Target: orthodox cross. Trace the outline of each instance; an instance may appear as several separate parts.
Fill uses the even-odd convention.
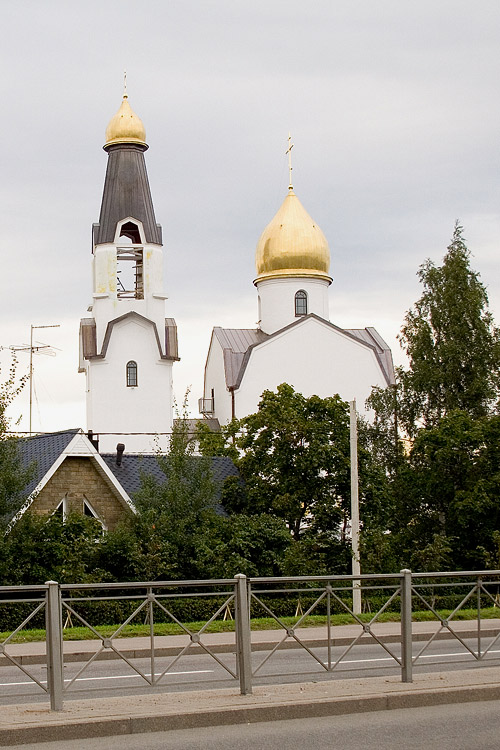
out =
[[[288,148],[285,153],[288,154],[289,177],[289,189],[293,189],[292,180],[292,170],[291,151],[293,147],[294,144],[291,143],[291,135],[289,132],[288,139]]]

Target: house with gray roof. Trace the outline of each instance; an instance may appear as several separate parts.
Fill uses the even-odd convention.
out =
[[[9,522],[14,523],[27,511],[40,515],[48,515],[58,512],[64,516],[71,512],[79,512],[97,519],[105,529],[113,529],[124,516],[137,513],[133,497],[141,488],[141,477],[151,475],[160,483],[167,481],[155,454],[131,454],[122,449],[112,453],[100,453],[93,436],[85,433],[80,429],[70,429],[64,431],[33,436],[19,441],[19,454],[23,467],[33,467],[33,476],[26,490],[27,499]],[[216,486],[221,487],[227,477],[238,476],[237,469],[228,457],[215,457],[210,459],[212,474]],[[199,460],[195,455],[193,461]]]

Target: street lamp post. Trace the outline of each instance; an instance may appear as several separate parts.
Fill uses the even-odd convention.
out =
[[[350,447],[351,481],[351,532],[352,554],[352,572],[353,576],[360,576],[359,540],[360,523],[359,516],[358,462],[357,431],[356,400],[350,401]],[[361,613],[361,582],[359,578],[353,579],[353,611],[356,615]]]

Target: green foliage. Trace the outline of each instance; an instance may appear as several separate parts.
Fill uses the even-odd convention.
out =
[[[216,513],[216,488],[213,480],[209,457],[195,455],[195,441],[189,431],[189,425],[184,407],[184,416],[175,421],[168,453],[157,455],[158,465],[163,475],[161,481],[148,474],[141,475],[141,488],[134,498],[139,514],[135,521],[134,530],[140,561],[138,573],[149,580],[164,579],[197,578],[200,573],[196,552],[200,537],[214,520]]]
[[[387,476],[387,505],[391,514],[364,529],[362,543],[364,563],[371,569],[385,569],[389,563],[421,570],[499,566],[497,533],[500,526],[499,489],[499,417],[493,414],[498,407],[500,376],[500,336],[489,311],[486,291],[477,273],[470,269],[470,255],[462,236],[462,228],[457,224],[442,265],[438,268],[429,260],[421,266],[418,276],[423,286],[423,294],[406,316],[399,339],[409,358],[409,369],[397,368],[395,387],[374,390],[367,404],[375,411],[375,422],[367,427],[368,443]]]
[[[337,528],[345,515],[349,494],[349,429],[348,406],[337,395],[323,400],[317,396],[305,397],[286,384],[280,384],[276,392],[264,391],[259,406],[258,412],[242,420],[237,444],[242,453],[238,466],[246,484],[247,513],[267,512],[284,519],[294,538],[298,540],[311,523],[318,527]]]
[[[441,267],[436,267],[429,259],[421,266],[418,275],[423,287],[422,296],[407,314],[401,331],[400,340],[410,360],[410,370],[400,373],[404,397],[401,401],[401,418],[408,434],[412,437],[417,426],[435,426],[444,415],[454,410],[462,410],[476,417],[484,416],[498,399],[500,379],[500,334],[494,326],[491,314],[488,310],[488,297],[484,286],[479,279],[479,275],[470,269],[470,254],[462,236],[462,227],[457,223]]]
[[[240,428],[240,422],[234,418],[229,424],[221,426],[219,431],[212,431],[201,419],[197,424],[195,437],[198,442],[198,449],[201,455],[209,457],[218,456],[226,456],[235,461],[240,457],[236,445],[236,437]]]
[[[14,512],[20,508],[25,498],[24,490],[33,475],[33,467],[25,469],[22,465],[18,453],[18,439],[13,437],[8,434],[10,424],[6,412],[8,407],[16,396],[20,393],[26,381],[26,377],[16,380],[16,359],[13,354],[8,375],[5,381],[0,383],[0,534],[6,522]]]
[[[282,521],[274,516],[263,513],[251,516],[240,514],[227,517],[216,517],[204,535],[198,537],[197,557],[199,566],[204,572],[204,577],[223,578],[233,577],[237,572],[252,576],[277,576],[283,574],[283,556],[292,545],[292,540],[288,531]]]
[[[432,565],[473,569],[495,561],[495,567],[500,562],[496,556],[495,532],[500,528],[500,420],[499,416],[475,418],[464,412],[457,411],[445,416],[436,427],[420,431],[409,455],[405,498],[400,504],[401,538],[408,549],[413,548],[412,557],[421,569],[431,569]],[[425,561],[426,556],[432,563]]]
[[[69,514],[64,521],[58,513],[47,517],[40,517],[30,513],[25,513],[12,528],[5,541],[5,551],[8,567],[4,569],[3,584],[24,585],[41,584],[48,580],[55,580],[61,583],[95,581],[101,580],[104,574],[97,566],[97,552],[102,536],[102,528],[97,521],[79,514]]]

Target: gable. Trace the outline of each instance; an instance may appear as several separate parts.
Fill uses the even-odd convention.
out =
[[[23,466],[35,466],[34,477],[24,490],[29,497],[22,506],[16,510],[10,522],[15,523],[22,514],[28,510],[54,476],[69,458],[81,458],[88,461],[114,495],[123,510],[135,513],[134,506],[126,492],[110,471],[92,443],[82,430],[76,429],[58,433],[50,433],[27,438],[19,441],[19,454]]]
[[[123,516],[125,509],[123,502],[117,497],[116,492],[109,482],[90,457],[78,457],[68,456],[32,501],[30,511],[38,515],[49,515],[55,511],[63,499],[65,500],[65,512],[85,513],[85,503],[89,504],[105,528],[113,529]]]
[[[304,326],[321,326],[326,330],[358,343],[372,351],[385,381],[384,386],[394,384],[394,369],[391,351],[387,344],[373,327],[368,327],[364,329],[343,329],[312,313],[298,319],[287,326],[271,334],[266,334],[258,329],[225,329],[217,327],[213,329],[212,340],[209,351],[209,358],[213,347],[214,339],[218,342],[222,350],[226,389],[236,389],[240,388],[249,361],[253,351],[285,335]]]
[[[285,382],[307,397],[315,394],[322,398],[338,393],[346,402],[356,399],[361,410],[373,386],[387,387],[387,379],[374,346],[368,344],[338,328],[313,317],[308,317],[298,325],[289,326],[271,336],[264,342],[248,350],[238,389],[235,394],[237,416],[254,412],[264,390],[275,390],[279,384]]]

